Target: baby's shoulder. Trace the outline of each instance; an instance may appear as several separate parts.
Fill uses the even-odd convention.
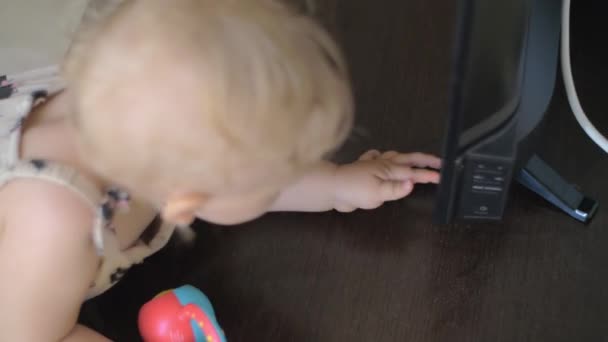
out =
[[[95,213],[91,206],[77,193],[64,186],[39,179],[22,178],[11,181],[0,188],[0,216],[4,229],[32,230],[40,237],[45,236],[52,237],[58,235],[75,237],[80,236],[89,236],[95,217]]]

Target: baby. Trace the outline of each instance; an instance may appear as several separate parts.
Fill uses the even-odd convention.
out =
[[[342,55],[331,37],[311,19],[293,12],[275,0],[128,0],[108,2],[101,15],[85,26],[68,55],[61,76],[53,68],[1,78],[0,105],[0,304],[0,341],[105,341],[105,337],[75,323],[82,302],[113,286],[129,267],[162,248],[177,227],[186,227],[196,218],[226,225],[242,223],[272,211],[314,211],[371,209],[409,195],[416,183],[438,183],[440,160],[428,154],[368,151],[355,163],[339,166],[323,160],[347,138],[353,121],[353,103],[347,70]]]

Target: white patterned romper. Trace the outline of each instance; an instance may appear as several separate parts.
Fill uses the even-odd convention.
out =
[[[133,264],[142,262],[145,258],[165,246],[175,229],[173,225],[164,223],[157,217],[134,244],[125,249],[121,249],[112,223],[116,210],[128,207],[129,195],[115,188],[100,191],[96,186],[74,169],[49,160],[24,160],[20,158],[19,151],[21,136],[21,124],[35,106],[46,98],[62,90],[63,85],[56,66],[14,75],[0,76],[0,188],[12,180],[23,178],[33,178],[51,182],[64,186],[78,194],[97,212],[94,222],[91,222],[91,236],[100,256],[101,260],[96,278],[89,291],[88,298],[101,294],[117,282]]]

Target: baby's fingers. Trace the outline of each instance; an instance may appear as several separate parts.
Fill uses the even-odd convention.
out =
[[[441,169],[441,159],[435,156],[427,154],[421,153],[411,153],[405,154],[401,153],[397,153],[390,156],[390,160],[396,163],[404,165],[413,166],[420,168],[425,168],[427,167],[435,169]]]
[[[438,184],[440,180],[440,176],[439,172],[433,170],[421,169],[412,169],[413,171],[413,176],[411,179],[412,182],[417,183],[429,183]]]
[[[359,159],[361,161],[366,161],[373,160],[380,156],[382,154],[377,150],[369,150],[360,156]]]
[[[410,181],[383,181],[380,186],[380,190],[381,202],[392,201],[398,200],[407,196],[412,192],[413,188],[413,183]]]
[[[440,177],[438,172],[434,170],[423,169],[413,168],[406,166],[395,164],[386,165],[380,178],[384,180],[397,181],[410,181],[414,183],[438,183]]]

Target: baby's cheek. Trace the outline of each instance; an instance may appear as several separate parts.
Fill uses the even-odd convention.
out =
[[[232,225],[244,223],[255,219],[263,215],[267,211],[269,207],[265,205],[235,202],[231,203],[226,202],[220,203],[216,202],[214,203],[210,203],[197,212],[197,218],[214,223],[224,225]]]
[[[253,220],[261,216],[264,212],[251,212],[246,214],[241,212],[237,213],[233,212],[229,214],[228,213],[210,212],[206,211],[197,214],[197,218],[214,224],[223,225],[236,225],[248,222]]]

